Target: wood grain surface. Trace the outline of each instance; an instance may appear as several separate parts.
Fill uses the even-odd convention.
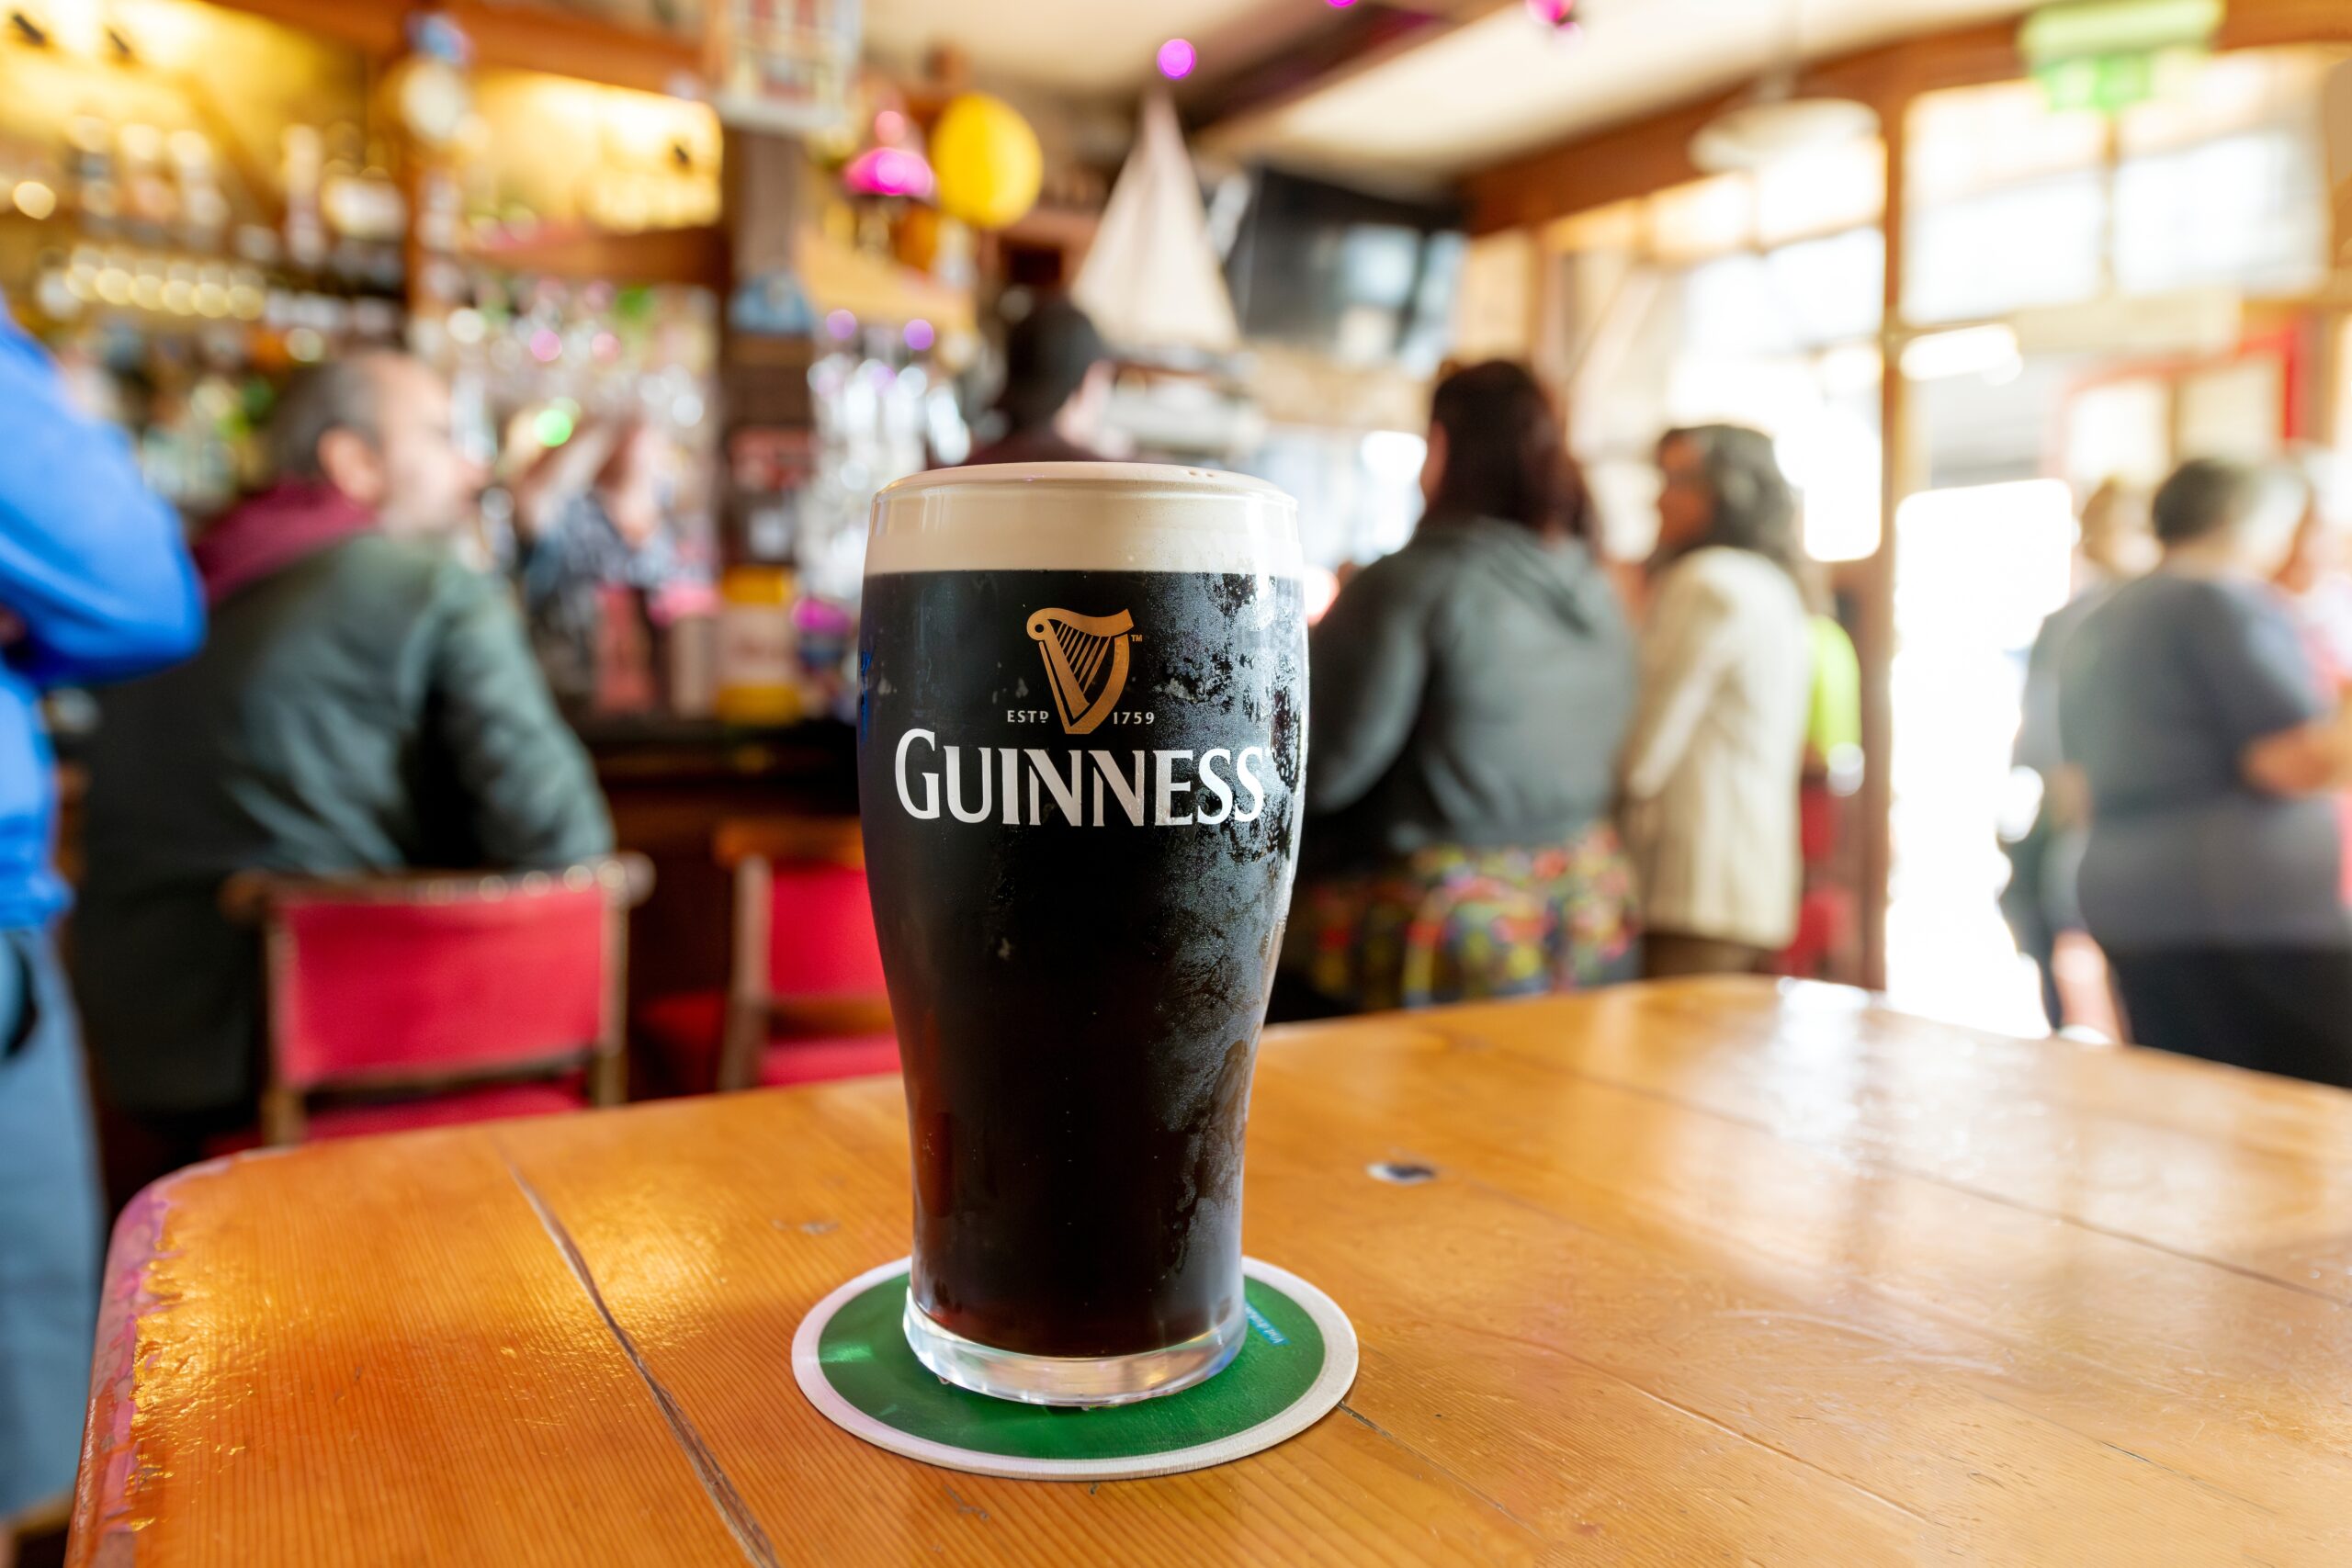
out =
[[[1363,1373],[1340,1411],[1274,1450],[1204,1473],[1091,1485],[978,1479],[891,1457],[835,1430],[800,1398],[787,1365],[792,1329],[826,1291],[908,1247],[905,1128],[895,1081],[749,1094],[256,1155],[185,1173],[152,1192],[118,1230],[70,1562],[92,1565],[466,1564],[1747,1562],[2347,1563],[2352,1537],[2352,1097],[2149,1054],[2007,1040],[1890,1015],[1845,990],[1710,980],[1270,1032],[1257,1078],[1247,1193],[1248,1249],[1325,1286],[1359,1325]],[[1436,1179],[1400,1187],[1366,1172],[1385,1159],[1428,1163]]]

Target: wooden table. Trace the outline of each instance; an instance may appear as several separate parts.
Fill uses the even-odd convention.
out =
[[[119,1236],[71,1560],[75,1565],[888,1563],[1863,1562],[2352,1563],[2352,1097],[2155,1055],[1992,1038],[1870,1010],[1855,992],[1702,981],[1275,1032],[1261,1057],[1250,1156],[1248,1247],[1327,1287],[1361,1328],[1363,1371],[1342,1409],[1280,1449],[1206,1473],[1095,1485],[998,1482],[932,1469],[866,1448],[818,1417],[792,1384],[786,1348],[800,1314],[836,1283],[907,1248],[905,1143],[897,1084],[873,1081],[308,1148],[185,1173],[129,1216]],[[1396,1159],[1436,1168],[1423,1186],[1373,1180],[1366,1168]]]

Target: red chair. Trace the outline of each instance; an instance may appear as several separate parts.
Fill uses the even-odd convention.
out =
[[[246,873],[222,889],[223,908],[263,925],[266,1062],[260,1138],[273,1145],[614,1104],[625,1098],[626,911],[650,888],[650,867],[641,856],[625,855],[553,872],[309,879]]]
[[[664,1065],[671,1083],[685,1092],[798,1084],[898,1071],[899,1064],[865,873],[862,840],[855,819],[765,818],[722,822],[714,839],[714,856],[733,876],[734,906],[729,987],[725,995],[695,993],[656,998],[639,1010],[637,1032]]]

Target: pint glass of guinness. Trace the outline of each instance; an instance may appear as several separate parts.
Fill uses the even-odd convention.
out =
[[[1295,503],[1271,486],[1228,475],[1170,467],[1047,463],[933,472],[891,485],[875,502],[864,591],[858,752],[865,861],[904,1066],[912,1149],[915,1245],[904,1332],[919,1359],[945,1380],[991,1396],[1047,1404],[1115,1404],[1177,1391],[1217,1373],[1238,1350],[1244,1327],[1240,1239],[1243,1142],[1253,1061],[1289,897],[1301,807],[1307,671]]]

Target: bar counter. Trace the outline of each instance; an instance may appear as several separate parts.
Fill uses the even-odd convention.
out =
[[[1996,1037],[1895,1016],[1840,989],[1712,980],[1269,1032],[1258,1074],[1248,1181],[1248,1249],[1328,1289],[1362,1334],[1362,1374],[1342,1407],[1289,1443],[1216,1470],[1097,1484],[983,1480],[892,1457],[829,1426],[794,1387],[787,1351],[796,1324],[832,1287],[908,1248],[907,1145],[899,1085],[884,1078],[310,1147],[190,1170],[151,1190],[118,1229],[70,1562],[101,1564],[999,1562],[1986,1562],[2343,1564],[2352,1544],[2352,1096],[2152,1055]]]
[[[610,805],[618,848],[646,854],[656,871],[651,896],[631,914],[630,996],[633,1003],[674,993],[725,987],[733,894],[729,875],[713,858],[714,837],[720,823],[732,818],[790,816],[855,818],[857,807],[854,728],[827,719],[773,728],[733,728],[710,719],[593,718],[576,723]]]

